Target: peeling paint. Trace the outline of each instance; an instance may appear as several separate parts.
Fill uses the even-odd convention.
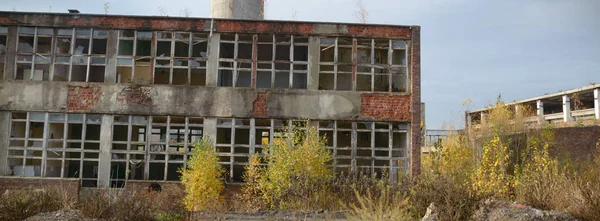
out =
[[[126,87],[121,90],[117,95],[117,102],[120,104],[133,104],[150,105],[154,105],[154,101],[153,97],[156,96],[156,91],[151,87]]]

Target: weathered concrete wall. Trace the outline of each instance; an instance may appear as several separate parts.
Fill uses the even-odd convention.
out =
[[[336,91],[319,91],[288,89],[258,90],[247,88],[209,87],[169,86],[154,85],[150,86],[138,86],[127,84],[97,84],[89,83],[45,82],[12,81],[0,83],[0,111],[37,111],[73,113],[82,112],[117,114],[170,115],[177,115],[211,117],[249,117],[294,118],[353,120],[386,120],[410,122],[414,114],[408,101],[411,99],[409,94]]]

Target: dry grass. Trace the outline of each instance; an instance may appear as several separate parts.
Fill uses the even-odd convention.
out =
[[[39,213],[48,212],[62,209],[66,202],[61,202],[60,192],[54,188],[47,189],[28,189],[9,191],[0,196],[0,220],[5,220],[9,221],[14,220],[21,220]]]
[[[120,189],[103,189],[92,191],[81,197],[80,203],[78,204],[78,208],[83,215],[90,218],[129,220],[176,220],[181,219],[187,215],[181,202],[176,197],[182,195],[179,190],[173,190],[165,189],[160,192],[129,191]]]

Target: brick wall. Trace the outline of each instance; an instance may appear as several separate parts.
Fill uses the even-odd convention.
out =
[[[412,38],[410,42],[410,54],[409,58],[410,64],[410,68],[411,100],[411,110],[412,114],[411,123],[411,136],[410,159],[410,169],[413,176],[420,174],[421,166],[421,138],[422,140],[421,131],[422,133],[421,124],[421,74],[420,70],[421,65],[420,58],[420,26],[411,26]]]
[[[257,97],[253,103],[253,112],[254,116],[267,116],[267,100],[268,92],[264,91],[266,92],[259,92]]]
[[[166,182],[157,182],[161,187],[162,191],[167,191],[173,194],[174,197],[179,198],[184,198],[184,191],[185,187],[179,182]],[[148,191],[149,184],[156,183],[153,181],[128,181],[125,185],[125,190],[138,191],[143,192]],[[226,200],[235,199],[233,195],[241,193],[241,184],[225,184],[224,195]]]
[[[589,126],[587,127],[569,127],[553,129],[554,135],[554,144],[551,146],[550,151],[551,155],[558,156],[570,156],[573,161],[579,161],[591,157],[595,151],[597,142],[600,142],[600,126]]]
[[[99,100],[103,92],[97,87],[86,87],[74,86],[68,85],[67,109],[70,111],[88,111],[92,110],[95,105]]]
[[[387,120],[408,121],[412,118],[410,108],[410,95],[398,95],[366,93],[367,94],[361,94],[361,116],[366,117],[372,117],[377,120]]]
[[[16,177],[0,177],[0,194],[4,193],[7,190],[17,190],[30,188],[37,189],[47,188],[54,187],[58,187],[65,190],[71,191],[71,194],[79,194],[80,188],[80,179],[58,179],[44,178]]]

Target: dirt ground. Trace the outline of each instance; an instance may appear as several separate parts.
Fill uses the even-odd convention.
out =
[[[264,211],[266,212],[248,213],[239,213],[231,212],[222,214],[214,213],[202,213],[196,214],[190,219],[195,220],[230,220],[234,221],[255,220],[331,220],[335,221],[340,220],[346,220],[345,212],[341,211],[336,212],[324,211],[311,212],[289,211]],[[75,210],[71,210],[67,211],[58,211],[38,214],[25,220],[28,221],[77,221],[81,220],[85,221],[102,220],[85,218],[79,214],[79,212]]]

